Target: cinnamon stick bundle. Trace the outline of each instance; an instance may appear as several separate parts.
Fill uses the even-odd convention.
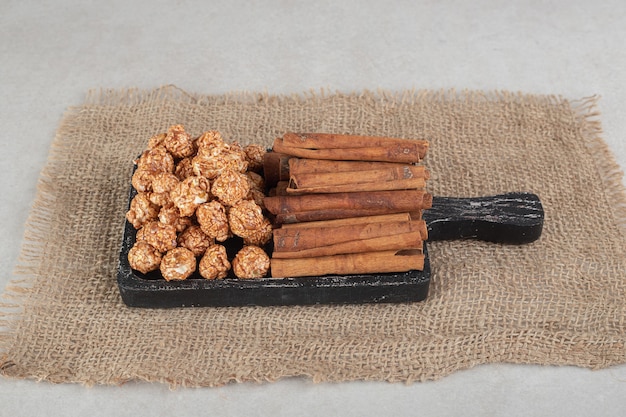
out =
[[[271,261],[271,276],[276,278],[283,277],[320,276],[330,274],[342,275],[399,272],[404,272],[412,270],[423,270],[424,266],[425,255],[419,251],[409,250],[391,251],[383,251],[325,256],[307,258],[284,259],[273,257]]]

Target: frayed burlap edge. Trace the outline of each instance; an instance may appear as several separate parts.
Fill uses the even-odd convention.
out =
[[[71,115],[79,110],[76,108],[69,108],[62,117],[62,122],[51,145],[46,165],[41,171],[36,188],[36,196],[25,225],[25,231],[23,236],[21,250],[16,267],[13,272],[14,276],[19,277],[10,281],[0,297],[0,374],[16,377],[27,377],[31,376],[27,371],[15,369],[17,365],[7,358],[7,352],[17,336],[21,320],[24,315],[32,289],[36,285],[38,277],[37,273],[42,267],[41,250],[46,243],[46,237],[52,225],[49,217],[50,209],[55,203],[57,197],[54,182],[55,171],[57,166],[55,162],[62,156],[60,144],[63,134]],[[46,380],[44,375],[37,380]]]
[[[594,164],[603,183],[605,194],[607,197],[606,206],[612,209],[617,228],[622,236],[626,236],[626,189],[623,183],[624,172],[615,159],[613,154],[606,143],[602,138],[602,129],[600,119],[599,121],[600,113],[598,107],[599,96],[592,96],[575,101],[572,101],[572,106],[575,111],[580,122],[582,136],[585,140],[587,146],[594,161]]]
[[[427,99],[431,101],[491,101],[496,100],[523,101],[530,98],[538,102],[556,105],[568,105],[572,107],[580,124],[581,133],[590,151],[595,167],[602,179],[608,206],[613,210],[615,224],[622,236],[626,236],[626,190],[622,182],[623,172],[601,136],[602,131],[597,108],[599,97],[593,96],[571,102],[558,95],[535,95],[502,91],[485,92],[468,90],[461,91],[451,90],[410,90],[398,92],[383,90],[368,90],[356,93],[330,92],[322,89],[318,91],[310,90],[299,94],[285,95],[272,95],[266,92],[233,92],[211,96],[189,93],[173,85],[169,85],[154,90],[128,89],[101,89],[89,91],[82,105],[111,106],[125,105],[130,106],[147,100],[158,101],[172,100],[199,105],[217,105],[230,102],[289,101],[297,102],[320,99],[330,95],[353,96],[368,100],[383,100],[392,105]],[[37,187],[37,194],[27,221],[20,256],[14,272],[15,278],[10,281],[0,299],[0,374],[17,378],[34,378],[26,369],[20,369],[7,357],[7,352],[15,339],[28,304],[32,288],[36,285],[41,264],[39,253],[51,224],[48,217],[49,209],[55,204],[56,192],[53,180],[58,166],[57,161],[63,158],[59,144],[65,133],[72,130],[69,116],[82,110],[80,106],[68,109],[53,141],[47,163],[40,175]],[[89,385],[99,383],[65,378],[59,379],[49,375],[38,375],[35,379],[53,382],[77,382]],[[442,377],[456,370],[470,368],[486,361],[469,362],[461,366],[457,363],[451,370],[438,376]],[[521,363],[510,358],[501,357],[488,362]],[[315,375],[308,375],[315,383],[323,380]],[[173,381],[160,379],[157,381],[172,385]],[[277,379],[267,377],[263,381],[271,382]],[[156,382],[155,378],[145,378],[146,381]],[[412,380],[397,381],[409,384]],[[118,385],[128,381],[119,380]]]

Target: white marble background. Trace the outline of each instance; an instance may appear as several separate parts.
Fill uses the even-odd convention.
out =
[[[349,92],[364,89],[498,89],[560,95],[573,99],[598,94],[605,139],[622,167],[626,167],[626,120],[624,113],[626,98],[626,1],[501,1],[493,0],[451,1],[294,1],[192,1],[188,0],[128,1],[34,1],[0,0],[0,271],[0,290],[6,286],[16,263],[28,212],[35,196],[37,180],[64,109],[80,104],[89,89],[101,87],[120,88],[131,87],[152,88],[171,83],[192,92],[265,91],[272,93],[294,93],[319,88]],[[121,387],[64,385],[0,378],[0,416],[217,415],[332,415],[355,416],[402,415],[527,416],[622,415],[626,414],[626,365],[598,371],[566,367],[546,367],[496,364],[476,367],[436,381],[409,385],[369,382],[318,384],[297,377],[269,384],[237,384],[215,389],[181,389],[173,391],[159,384],[131,383]]]

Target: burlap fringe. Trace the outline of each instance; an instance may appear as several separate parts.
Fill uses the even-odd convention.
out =
[[[20,255],[13,271],[15,278],[11,280],[0,297],[0,374],[7,376],[20,377],[28,376],[21,371],[19,366],[8,359],[9,350],[20,331],[19,326],[24,312],[23,308],[30,296],[37,279],[40,275],[42,261],[41,256],[51,225],[50,218],[51,208],[55,205],[56,193],[54,184],[55,166],[63,155],[59,145],[61,127],[53,140],[47,161],[56,161],[55,165],[48,162],[41,172],[36,189],[36,197],[26,222]],[[73,113],[76,109],[69,109],[67,113]],[[66,113],[61,119],[67,120]]]
[[[437,102],[489,102],[494,101],[517,102],[530,102],[543,104],[562,105],[569,101],[559,95],[536,95],[520,92],[514,92],[501,90],[489,91],[445,89],[436,90],[418,89],[412,89],[397,91],[383,89],[343,92],[326,88],[312,89],[300,93],[286,94],[271,94],[267,92],[232,91],[221,94],[209,95],[204,95],[188,92],[170,83],[155,89],[147,90],[137,88],[117,89],[94,89],[87,92],[83,106],[114,106],[121,105],[134,106],[146,101],[154,102],[175,100],[185,104],[195,104],[200,106],[217,105],[228,103],[289,102],[300,103],[312,100],[321,101],[335,97],[354,97],[362,100],[381,101],[391,105],[413,104],[424,101]]]
[[[600,119],[600,113],[598,109],[598,102],[600,97],[595,95],[571,102],[572,107],[575,111],[580,122],[581,128],[581,133],[590,151],[590,155],[594,158],[595,166],[602,181],[606,192],[607,198],[606,205],[612,209],[616,226],[622,236],[626,236],[626,189],[623,183],[624,172],[616,161],[614,156],[606,143],[602,138],[602,129]]]

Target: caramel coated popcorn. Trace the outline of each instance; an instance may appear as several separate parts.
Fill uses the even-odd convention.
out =
[[[248,178],[245,174],[231,170],[224,170],[213,182],[211,189],[211,193],[218,198],[220,202],[227,206],[233,206],[248,196],[250,191],[250,187]]]
[[[263,228],[265,223],[266,218],[263,215],[261,207],[251,200],[243,200],[231,208],[228,214],[229,225],[233,233],[243,238],[249,237],[259,230]]]
[[[197,138],[196,142],[196,146],[199,148],[215,149],[219,149],[225,146],[225,143],[219,131],[214,130],[210,130],[203,133]]]
[[[271,222],[265,217],[261,225],[258,229],[251,230],[243,239],[245,245],[253,245],[261,247],[265,245],[271,240],[273,235]]]
[[[244,147],[245,156],[248,163],[248,170],[252,172],[261,172],[263,165],[263,161],[266,150],[262,146],[255,144],[251,144]]]
[[[169,203],[160,208],[158,218],[161,223],[169,225],[174,226],[177,232],[182,232],[193,223],[190,217],[181,216],[180,211],[173,203]]]
[[[152,182],[154,178],[155,174],[154,172],[146,170],[141,170],[137,169],[134,173],[131,179],[131,183],[134,188],[139,192],[148,192],[152,190]]]
[[[158,206],[152,203],[149,198],[148,194],[139,192],[131,201],[130,208],[126,215],[126,219],[132,224],[135,229],[139,229],[145,224],[156,219],[159,212]]]
[[[164,224],[158,221],[153,221],[148,223],[139,230],[137,234],[136,240],[145,242],[156,248],[159,252],[164,253],[176,247],[177,245],[177,235],[175,227],[171,225]]]
[[[192,251],[196,257],[202,256],[210,246],[214,245],[214,239],[205,234],[198,225],[191,225],[179,234],[177,241],[179,247],[183,247]]]
[[[185,130],[183,125],[174,125],[169,128],[166,136],[163,142],[166,148],[174,158],[181,159],[193,155],[195,151],[194,145],[190,135]]]
[[[218,201],[215,200],[208,203],[202,204],[196,211],[196,218],[203,232],[221,243],[231,236],[228,219],[224,206]]]
[[[243,152],[238,147],[226,144],[224,146],[217,148],[212,148],[204,146],[200,146],[196,155],[192,160],[192,166],[195,174],[212,180],[219,176],[224,170],[230,170],[245,173],[248,165]]]
[[[208,248],[199,263],[199,274],[206,279],[221,279],[226,277],[231,267],[231,265],[228,259],[226,250],[224,246],[217,244]]]
[[[266,276],[270,267],[270,258],[262,248],[255,246],[244,246],[236,255],[232,263],[233,271],[238,278],[246,279],[255,278],[261,278]]]
[[[183,159],[179,161],[175,168],[175,172],[174,173],[179,180],[182,181],[189,177],[194,175],[192,164],[192,157],[183,158]]]
[[[210,183],[206,178],[197,176],[192,176],[177,184],[170,193],[171,201],[179,208],[181,216],[192,216],[195,212],[196,208],[202,204],[208,201],[210,197],[209,193]]]
[[[147,243],[142,241],[137,241],[133,247],[129,250],[128,257],[129,263],[132,268],[145,274],[152,271],[159,269],[162,258],[161,253],[154,247]]]
[[[166,281],[177,280],[186,280],[196,269],[197,265],[195,255],[189,249],[178,247],[169,251],[164,255],[160,264],[160,270],[163,277]]]
[[[146,150],[136,162],[137,164],[137,170],[145,170],[153,173],[162,172],[174,172],[174,159],[164,146],[157,146],[157,147]]]
[[[172,173],[156,173],[151,178],[151,184],[152,192],[148,194],[150,201],[159,206],[165,206],[172,203],[171,202],[170,192],[179,182],[178,178]]]
[[[143,273],[159,270],[165,280],[181,280],[198,274],[207,279],[227,278],[232,268],[235,275],[242,278],[266,276],[270,258],[260,249],[272,239],[272,224],[263,215],[264,181],[261,172],[265,150],[256,144],[243,147],[236,142],[226,142],[218,130],[207,130],[194,140],[181,124],[169,126],[167,132],[156,134],[149,138],[147,148],[135,162],[136,166],[131,182],[138,194],[132,201],[126,217],[137,231],[135,244],[127,257],[132,268]],[[245,246],[231,263],[225,246],[215,243],[227,241],[235,235],[242,237]],[[269,261],[265,267],[265,257]]]
[[[164,145],[164,141],[167,136],[167,133],[160,133],[152,136],[149,140],[147,145],[148,149],[152,149]]]

